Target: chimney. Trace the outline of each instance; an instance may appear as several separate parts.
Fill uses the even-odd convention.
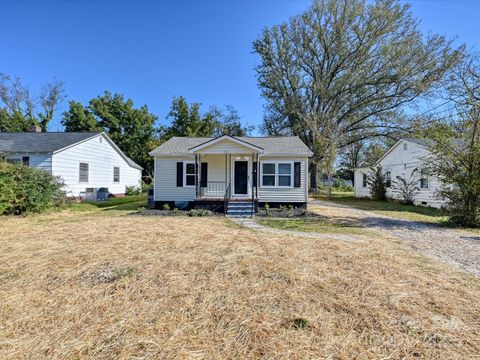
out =
[[[42,130],[40,126],[36,124],[31,126],[30,125],[29,132],[34,132],[38,133],[42,132]]]

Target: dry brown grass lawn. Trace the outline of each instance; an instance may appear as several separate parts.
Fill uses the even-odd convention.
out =
[[[460,273],[411,252],[397,243],[382,239],[360,242],[346,242],[267,235],[240,228],[221,218],[175,218],[131,216],[121,212],[65,212],[33,217],[0,219],[0,359],[39,358],[189,358],[200,359],[260,357],[271,358],[446,358],[471,358],[480,354],[480,281],[472,276]]]

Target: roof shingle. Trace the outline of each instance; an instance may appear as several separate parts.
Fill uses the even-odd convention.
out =
[[[98,132],[43,132],[39,133],[35,132],[26,132],[8,133],[0,132],[0,152],[15,152],[38,153],[51,153],[66,147],[85,140],[99,134]]]
[[[266,155],[275,154],[280,155],[300,155],[311,156],[311,152],[305,144],[296,136],[290,137],[234,137],[237,139],[251,144],[264,149]],[[150,155],[179,155],[190,154],[190,149],[213,139],[212,137],[173,137],[150,152]]]

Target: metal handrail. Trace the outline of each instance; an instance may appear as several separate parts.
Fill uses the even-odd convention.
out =
[[[230,182],[226,188],[224,196],[224,214],[228,213],[227,212],[228,206],[231,196],[231,187]]]

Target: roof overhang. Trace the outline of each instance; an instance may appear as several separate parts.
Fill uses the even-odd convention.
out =
[[[205,148],[213,145],[221,141],[226,140],[232,141],[232,142],[237,144],[248,148],[253,150],[258,153],[263,154],[264,153],[264,149],[255,145],[252,144],[246,141],[238,139],[234,137],[228,135],[224,135],[207,141],[203,143],[189,149],[190,154],[191,153],[195,153]]]

